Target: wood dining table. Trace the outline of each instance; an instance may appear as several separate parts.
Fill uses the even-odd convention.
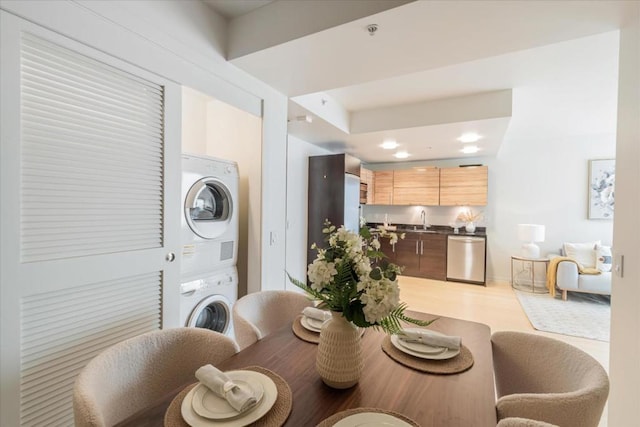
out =
[[[316,371],[315,365],[317,345],[300,339],[294,335],[290,324],[267,336],[216,366],[223,371],[241,369],[250,366],[260,366],[279,374],[290,386],[293,397],[292,411],[284,425],[294,427],[315,426],[329,416],[348,409],[366,407],[402,414],[424,427],[495,427],[496,423],[494,378],[489,326],[480,323],[445,317],[440,317],[428,328],[449,335],[461,336],[463,345],[469,349],[473,357],[473,366],[466,371],[454,374],[431,374],[412,369],[397,362],[382,351],[382,343],[386,334],[369,327],[362,338],[364,361],[364,369],[357,385],[345,390],[333,389],[324,384]],[[172,398],[179,390],[168,392],[166,398],[156,406],[133,416],[119,425],[141,427],[162,426],[164,414]],[[407,311],[408,316],[428,321],[437,317],[429,314]]]

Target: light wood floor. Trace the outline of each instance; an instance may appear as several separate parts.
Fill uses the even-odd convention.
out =
[[[570,336],[537,331],[532,327],[517,298],[509,283],[488,283],[486,287],[468,284],[421,279],[401,275],[399,280],[400,290],[400,298],[412,310],[473,321],[489,325],[492,331],[511,330],[528,332],[548,336],[571,344],[583,350],[599,361],[608,373],[609,359],[609,343]],[[599,427],[606,427],[607,411],[606,406]]]

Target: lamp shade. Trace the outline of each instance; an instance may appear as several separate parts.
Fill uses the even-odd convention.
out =
[[[543,242],[545,238],[545,225],[529,224],[518,224],[517,228],[518,240],[525,242]]]
[[[535,259],[540,258],[540,248],[533,242],[540,242],[544,241],[545,235],[545,225],[527,224],[518,224],[517,228],[518,240],[525,242],[522,246],[522,256],[526,258]]]

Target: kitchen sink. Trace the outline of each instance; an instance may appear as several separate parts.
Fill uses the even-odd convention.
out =
[[[398,227],[397,231],[405,231],[425,233],[437,233],[437,231],[435,230],[424,229],[420,227],[416,226],[412,227]]]

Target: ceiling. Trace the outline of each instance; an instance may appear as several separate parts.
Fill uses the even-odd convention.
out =
[[[496,156],[518,112],[513,103],[523,87],[551,87],[560,76],[569,76],[573,82],[590,81],[593,62],[610,62],[617,49],[603,47],[593,35],[615,31],[621,26],[631,4],[624,1],[400,1],[374,2],[317,0],[313,2],[280,0],[272,1],[235,1],[204,0],[228,19],[230,62],[289,96],[289,133],[308,142],[339,152],[347,152],[367,163],[462,158],[466,156]],[[460,151],[465,144],[457,140],[463,133],[472,131],[481,136],[476,154],[464,154]],[[395,140],[400,146],[394,150],[383,150],[380,146],[384,140]],[[404,159],[396,159],[391,155],[400,149],[411,155]],[[366,6],[374,3],[377,8],[372,15]],[[372,24],[378,27],[372,36],[368,27]]]
[[[248,13],[273,1],[274,0],[201,0],[210,6],[216,12],[229,20]]]

